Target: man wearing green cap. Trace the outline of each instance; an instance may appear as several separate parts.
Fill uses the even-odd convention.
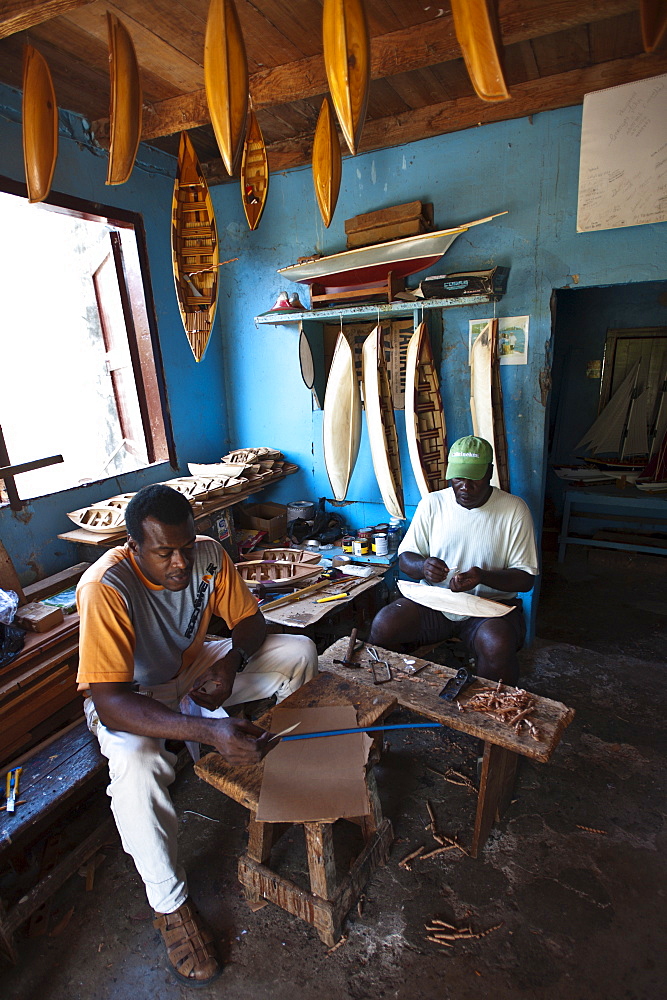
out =
[[[525,621],[518,593],[531,590],[539,572],[533,520],[524,500],[491,486],[493,454],[491,445],[484,439],[469,435],[454,442],[449,452],[446,475],[451,487],[423,497],[399,549],[399,568],[409,577],[459,593],[465,592],[511,605],[514,610],[498,618],[471,617],[437,611],[403,597],[382,609],[373,620],[369,641],[387,649],[405,652],[422,645],[459,637],[475,661],[478,675],[515,684],[518,676],[517,652],[525,639]]]

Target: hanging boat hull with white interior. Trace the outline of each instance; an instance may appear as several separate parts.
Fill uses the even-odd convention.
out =
[[[345,499],[358,454],[361,434],[361,403],[352,349],[343,332],[338,335],[325,393],[323,423],[323,444],[325,465],[335,499],[341,501]]]
[[[385,507],[391,516],[404,519],[405,515],[399,449],[392,395],[384,352],[382,328],[378,324],[364,342],[362,351],[363,367],[364,400],[371,453],[375,474]]]

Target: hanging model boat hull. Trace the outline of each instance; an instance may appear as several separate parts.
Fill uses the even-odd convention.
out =
[[[43,201],[49,194],[56,163],[58,147],[58,110],[50,70],[43,56],[29,44],[24,48],[23,73],[23,100],[22,104],[24,161],[29,203]]]
[[[450,0],[457,39],[461,48],[470,79],[477,94],[482,100],[493,102],[509,99],[510,95],[504,77],[502,65],[502,45],[494,0]]]
[[[330,287],[344,288],[385,281],[390,270],[396,277],[406,277],[430,266],[438,261],[449,248],[457,236],[474,226],[488,222],[503,212],[455,228],[422,234],[367,247],[358,248],[278,269],[278,273],[298,283],[311,284],[316,281]]]
[[[106,185],[115,185],[125,183],[130,176],[134,165],[142,128],[142,92],[135,50],[130,34],[116,16],[107,12],[111,90],[110,119],[110,149]]]
[[[384,352],[382,328],[378,324],[365,340],[362,348],[363,368],[364,400],[372,459],[376,477],[385,506],[391,516],[405,519],[398,439],[393,402]]]
[[[663,0],[640,0],[640,13],[642,37],[644,50],[649,54],[659,47],[664,38],[667,28],[667,7]]]
[[[196,361],[201,361],[208,344],[216,311],[218,291],[218,243],[215,217],[208,187],[195,152],[187,133],[182,132],[180,141],[177,174],[174,186],[172,209],[172,259],[176,293],[180,312],[186,335]]]
[[[325,393],[323,423],[323,445],[325,465],[335,499],[341,501],[345,499],[358,454],[361,434],[361,404],[352,349],[342,331],[337,339]]]
[[[254,111],[250,110],[249,115],[247,132],[244,145],[241,169],[241,187],[243,206],[247,221],[251,230],[255,230],[258,226],[263,213],[268,193],[269,177],[268,161],[263,137]]]
[[[246,51],[237,12],[233,0],[211,0],[209,8],[205,37],[204,66],[205,87],[210,115],[220,152],[228,174],[232,174],[240,154],[246,129],[248,109],[248,71]]]
[[[408,449],[415,478],[422,498],[429,493],[446,488],[447,447],[445,418],[443,410],[438,377],[433,357],[428,330],[425,323],[420,323],[409,341],[406,359],[405,420]]]
[[[474,434],[486,440],[492,445],[494,469],[491,484],[505,491],[510,492],[507,450],[501,387],[500,383],[497,344],[498,321],[494,318],[476,339],[471,352],[471,387],[470,406]]]
[[[342,173],[342,162],[340,144],[329,99],[325,96],[323,100],[315,132],[312,157],[312,171],[316,198],[325,227],[329,228],[337,203]]]
[[[363,0],[324,0],[323,15],[323,55],[330,93],[344,137],[352,155],[357,153],[366,114],[370,82],[370,45],[368,27]]]

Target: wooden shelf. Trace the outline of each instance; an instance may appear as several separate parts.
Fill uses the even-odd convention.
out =
[[[347,319],[351,320],[368,317],[407,315],[411,313],[418,313],[422,310],[443,309],[457,307],[475,306],[498,301],[502,296],[490,294],[476,295],[453,298],[421,299],[412,302],[396,301],[389,303],[358,303],[347,306],[328,307],[312,310],[279,310],[262,313],[255,317],[255,324],[283,325],[297,323],[307,320],[315,321]]]

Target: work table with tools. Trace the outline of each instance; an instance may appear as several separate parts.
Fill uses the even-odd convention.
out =
[[[529,693],[530,710],[518,708],[503,721],[498,712],[479,710],[479,703],[484,698],[492,705],[494,691],[511,704],[520,690],[478,677],[451,702],[439,696],[448,680],[456,677],[456,670],[409,655],[374,647],[379,660],[388,664],[386,674],[392,677],[379,685],[379,690],[395,695],[400,705],[447,727],[481,739],[484,747],[476,816],[471,855],[475,858],[482,849],[494,822],[500,819],[512,796],[517,765],[520,755],[547,764],[566,729],[574,717],[574,710],[561,703]],[[377,680],[381,675],[367,645],[362,643],[350,651],[350,637],[344,637],[326,649],[319,659],[319,669],[365,686],[377,687]],[[520,725],[522,715],[531,725]]]

